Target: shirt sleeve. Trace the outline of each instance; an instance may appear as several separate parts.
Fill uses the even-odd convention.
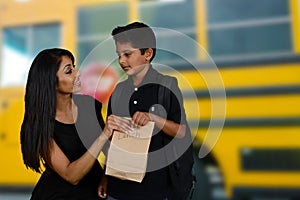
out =
[[[95,98],[95,108],[98,121],[102,129],[103,130],[105,126],[104,120],[102,114],[102,103],[101,103],[97,100]]]
[[[107,116],[106,114],[107,117],[112,114],[111,103],[111,96],[109,99],[107,110]]]

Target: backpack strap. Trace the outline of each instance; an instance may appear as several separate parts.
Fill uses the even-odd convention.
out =
[[[159,76],[160,79],[158,83],[159,83],[158,94],[158,103],[163,106],[168,114],[170,110],[170,102],[171,90],[171,86],[172,82],[171,77],[160,75],[162,76]],[[160,114],[162,114],[161,112]]]
[[[172,186],[173,184],[173,190],[169,196],[173,199],[180,200],[184,196],[191,199],[193,195],[194,187],[196,180],[192,169],[193,163],[193,157],[192,143],[184,154],[179,157],[176,149],[176,145],[172,145],[172,149],[166,150],[166,155],[167,159],[175,160],[173,158],[178,158],[168,166]],[[171,94],[171,86],[174,81],[172,77],[166,76],[161,74],[158,81],[159,85],[158,92],[158,103],[163,106],[168,114],[170,111],[171,104],[170,100]],[[163,141],[165,146],[170,143],[172,139],[178,140],[175,138],[165,136]],[[187,128],[187,134],[190,134],[190,130],[188,124],[186,124]],[[158,112],[162,117],[164,113],[160,110]],[[192,184],[191,187],[187,185]],[[186,166],[180,166],[184,164]],[[182,189],[187,188],[188,189]],[[167,114],[166,116],[167,119]],[[176,141],[179,142],[181,141]]]

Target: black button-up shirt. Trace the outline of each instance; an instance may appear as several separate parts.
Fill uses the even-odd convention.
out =
[[[159,84],[156,81],[157,71],[150,67],[144,79],[140,85],[134,86],[131,77],[124,81],[118,84],[109,102],[107,117],[111,114],[127,117],[132,117],[136,111],[145,112],[151,112],[157,114],[156,112],[159,108],[158,95],[163,95],[158,93]],[[137,199],[147,199],[151,200],[160,199],[165,199],[168,187],[168,170],[167,167],[150,172],[147,172],[141,184],[131,181],[121,180],[113,177],[109,177],[108,182],[108,194],[118,199],[128,199],[132,200]],[[167,119],[178,123],[182,120],[180,103],[172,92],[170,98],[170,109],[167,114]],[[149,153],[153,152],[164,147],[163,138],[166,134],[156,128],[155,127],[149,149]],[[166,159],[164,154],[160,155],[161,162],[165,162]],[[175,88],[179,91],[177,84]],[[148,164],[149,166],[149,159]]]

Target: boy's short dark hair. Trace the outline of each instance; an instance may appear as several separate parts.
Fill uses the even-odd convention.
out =
[[[155,56],[156,52],[156,38],[154,33],[152,29],[147,25],[143,23],[139,22],[134,22],[124,26],[119,26],[113,29],[112,33],[113,39],[117,42],[123,43],[127,42],[131,43],[132,47],[140,49],[142,55],[145,53],[146,49],[151,48],[153,49],[153,55],[150,61],[151,62]]]

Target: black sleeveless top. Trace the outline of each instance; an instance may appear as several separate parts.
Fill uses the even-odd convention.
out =
[[[80,95],[73,95],[75,103],[78,107],[78,117],[75,124],[65,124],[55,120],[54,135],[54,140],[71,162],[76,160],[84,154],[93,142],[101,133],[104,126],[104,122],[101,113],[102,104],[88,96]],[[97,189],[101,178],[104,172],[97,160],[90,171],[76,186],[69,183],[62,178],[54,171],[49,167],[46,166],[46,168],[34,189],[31,199],[34,200],[88,200],[96,200],[100,199],[97,193]]]

